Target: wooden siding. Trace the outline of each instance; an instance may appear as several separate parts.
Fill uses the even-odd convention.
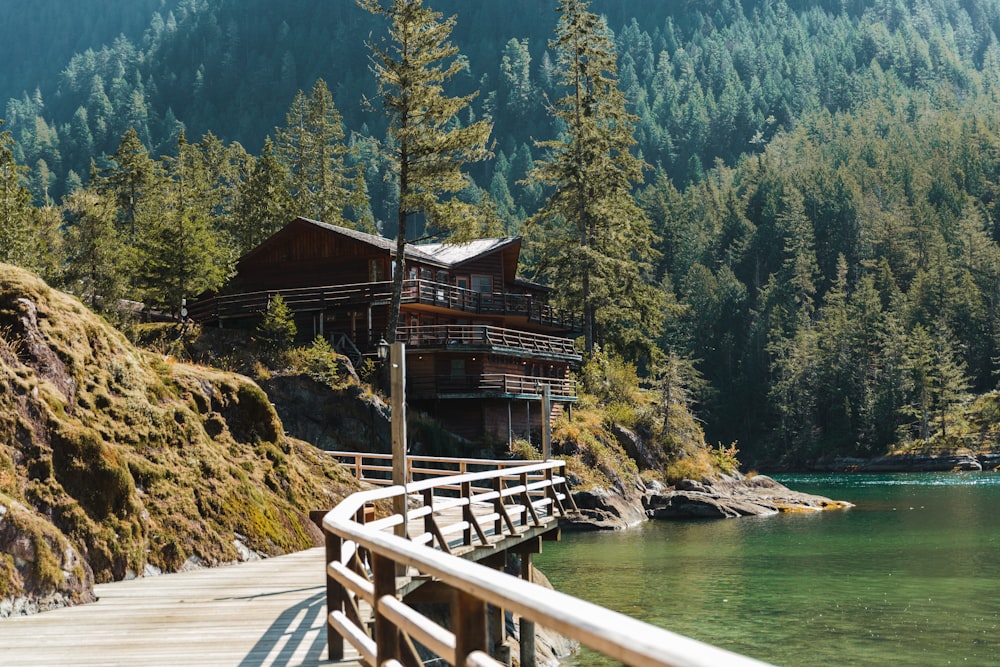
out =
[[[293,222],[274,235],[254,252],[244,257],[237,266],[238,275],[231,283],[228,291],[232,292],[364,283],[369,281],[369,262],[374,259],[380,261],[385,279],[389,279],[389,259],[388,252],[357,240],[300,222]]]

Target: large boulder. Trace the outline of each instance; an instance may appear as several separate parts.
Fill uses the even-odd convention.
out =
[[[335,390],[305,374],[276,375],[262,382],[261,386],[270,398],[287,432],[291,436],[311,443],[324,450],[339,451],[391,452],[390,409],[383,401],[357,384],[349,384],[345,389]]]
[[[640,524],[646,519],[642,493],[626,494],[616,487],[595,487],[587,490],[574,492],[573,497],[579,510],[579,514],[571,515],[562,523],[566,528],[578,530],[619,530]]]

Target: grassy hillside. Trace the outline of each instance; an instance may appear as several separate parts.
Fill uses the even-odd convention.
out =
[[[87,599],[90,581],[118,580],[151,567],[171,571],[193,564],[214,564],[242,559],[248,550],[274,555],[314,545],[320,535],[307,519],[307,510],[331,507],[353,487],[347,476],[310,445],[287,438],[265,394],[246,377],[181,363],[134,348],[124,336],[71,297],[51,289],[35,277],[12,266],[0,265],[0,599],[52,600],[53,593],[72,602]]]

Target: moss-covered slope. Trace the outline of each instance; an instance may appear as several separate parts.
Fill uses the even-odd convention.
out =
[[[310,445],[287,438],[265,394],[247,378],[203,367],[177,363],[134,348],[119,332],[69,296],[51,289],[37,278],[14,267],[0,264],[0,616],[26,609],[88,600],[93,580],[111,581],[153,569],[172,571],[196,563],[214,564],[241,559],[249,550],[271,555],[312,546],[320,536],[307,517],[307,510],[332,507],[353,485],[348,476]]]

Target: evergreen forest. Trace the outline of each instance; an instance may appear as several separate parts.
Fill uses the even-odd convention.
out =
[[[634,367],[648,384],[695,410],[710,442],[737,443],[745,460],[799,466],[830,456],[875,456],[899,444],[958,438],[956,414],[976,397],[996,390],[1000,360],[1000,0],[504,0],[423,0],[423,5],[454,21],[446,93],[463,102],[446,122],[455,135],[492,128],[488,142],[470,159],[456,201],[481,213],[475,232],[525,237],[521,274],[555,287],[555,304],[582,312],[587,356]],[[374,8],[418,1],[212,0],[0,0],[0,245],[0,261],[21,265],[101,310],[123,298],[174,312],[183,300],[224,284],[237,258],[297,214],[404,239],[455,231],[430,204],[408,218],[395,160],[399,145],[377,56],[386,46],[386,20]]]

